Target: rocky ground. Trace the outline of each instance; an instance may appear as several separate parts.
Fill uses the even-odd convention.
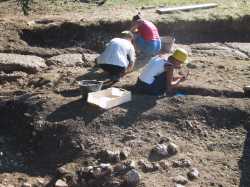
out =
[[[122,30],[125,25],[116,23],[111,30],[103,30],[97,27],[89,27],[78,24],[70,24],[66,22],[52,23],[45,20],[39,22],[22,20],[18,22],[9,19],[0,21],[0,89],[0,118],[1,122],[0,139],[0,186],[17,187],[41,186],[72,187],[76,186],[87,187],[151,186],[202,187],[209,186],[222,187],[237,186],[246,187],[250,186],[250,141],[249,129],[250,113],[250,100],[245,96],[242,88],[250,83],[250,41],[243,42],[232,35],[233,40],[221,41],[216,39],[212,40],[213,34],[206,42],[199,39],[189,42],[178,40],[174,47],[180,46],[186,48],[190,55],[190,63],[183,68],[183,72],[191,70],[191,76],[178,90],[185,96],[162,96],[158,97],[142,95],[135,93],[132,88],[136,81],[141,67],[145,64],[146,59],[138,57],[135,71],[127,75],[120,81],[112,86],[132,90],[133,96],[132,101],[108,110],[104,110],[84,102],[79,91],[78,81],[85,79],[93,79],[102,80],[106,77],[95,65],[95,59],[102,50],[105,42]],[[69,38],[75,32],[79,34]]]

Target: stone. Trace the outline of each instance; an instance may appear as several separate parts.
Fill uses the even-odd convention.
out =
[[[133,160],[128,160],[125,162],[124,163],[128,169],[135,169],[136,165],[136,162]]]
[[[173,187],[186,187],[180,184],[175,184],[175,186]]]
[[[45,179],[41,178],[37,178],[36,181],[37,179],[38,184],[43,185],[45,184]]]
[[[120,163],[116,164],[113,168],[114,172],[118,173],[122,173],[126,171],[127,171],[128,167],[124,164],[123,163]]]
[[[171,138],[162,136],[163,137],[160,137],[159,145],[160,144],[162,144],[167,143],[172,141],[172,139]]]
[[[125,134],[121,141],[124,142],[131,141],[129,140],[134,140],[138,137],[136,135],[132,134]]]
[[[22,187],[31,187],[33,186],[29,183],[25,182],[26,183],[23,183]]]
[[[69,171],[63,166],[57,169],[57,173],[61,176],[65,175],[66,174],[70,173],[70,171]]]
[[[153,149],[154,152],[163,157],[164,157],[168,156],[168,147],[164,144],[157,144]]]
[[[24,72],[20,72],[20,71],[18,72],[12,72],[10,73],[0,72],[0,81],[2,82],[6,82],[19,81],[21,85],[23,83],[20,81],[24,80],[21,78],[26,78],[28,74]]]
[[[159,163],[155,162],[152,163],[153,169],[153,171],[161,170],[159,169],[161,168]]]
[[[192,168],[188,173],[187,175],[190,180],[193,180],[198,178],[199,176],[199,172],[197,168]]]
[[[97,64],[96,60],[99,55],[98,53],[91,53],[93,54],[88,53],[84,53],[83,56],[84,63],[84,67],[92,67]]]
[[[119,151],[103,150],[99,153],[99,156],[102,162],[107,162],[116,163],[120,161],[120,153]]]
[[[162,159],[159,163],[159,165],[160,165],[162,169],[167,170],[169,169],[171,165],[170,162],[163,160]]]
[[[182,168],[186,167],[190,167],[192,164],[192,162],[190,160],[186,159],[181,159],[179,160],[173,161],[173,167],[182,167]]]
[[[124,178],[125,182],[126,183],[132,186],[137,186],[135,185],[139,184],[141,177],[138,171],[134,169],[133,169],[129,171],[125,174]]]
[[[36,73],[47,67],[47,66],[44,59],[36,56],[28,55],[11,54],[5,53],[0,53],[0,71],[10,72],[17,71],[22,71],[28,73]]]
[[[101,163],[100,166],[103,170],[104,169],[111,168],[111,164],[107,163]]]
[[[60,179],[56,181],[55,186],[56,187],[69,187],[67,183]]]
[[[138,163],[138,164],[144,172],[151,172],[155,171],[154,168],[153,164],[144,160],[140,160]]]
[[[188,183],[188,179],[183,176],[180,175],[176,177],[172,180],[178,184],[180,184],[184,185]]]
[[[57,65],[66,67],[70,67],[82,65],[84,64],[82,57],[82,55],[80,54],[61,54],[63,55],[54,56],[48,59],[46,63],[48,63],[46,64],[50,66],[53,65]]]
[[[192,69],[196,69],[197,67],[197,65],[192,63],[188,63],[187,66],[188,68]]]
[[[130,154],[131,150],[131,149],[127,147],[125,148],[124,149],[120,151],[120,159],[123,160],[127,159]]]
[[[110,182],[109,180],[106,186],[111,187],[120,187],[121,186],[121,182],[117,180],[111,180]]]
[[[178,146],[177,145],[173,143],[169,143],[168,148],[167,146],[167,151],[170,155],[174,155],[178,153]]]

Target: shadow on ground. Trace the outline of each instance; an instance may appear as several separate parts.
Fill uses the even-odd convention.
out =
[[[243,151],[242,156],[239,162],[239,167],[241,171],[240,186],[241,187],[249,187],[250,185],[250,127],[248,122],[248,127],[246,127],[247,132]]]

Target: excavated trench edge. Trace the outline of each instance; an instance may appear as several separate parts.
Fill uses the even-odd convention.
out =
[[[80,47],[89,49],[100,52],[104,47],[105,43],[109,41],[112,38],[119,35],[122,30],[127,30],[130,26],[130,22],[126,21],[120,22],[100,22],[96,24],[84,26],[79,23],[75,23],[65,22],[59,25],[45,26],[47,27],[32,29],[25,29],[20,32],[20,38],[25,41],[31,46],[37,47],[54,48]],[[227,18],[229,19],[205,20],[190,21],[178,20],[178,21],[169,23],[161,22],[156,23],[161,36],[170,35],[174,36],[176,38],[176,42],[181,43],[195,43],[228,42],[250,42],[250,17],[248,15],[237,19]]]

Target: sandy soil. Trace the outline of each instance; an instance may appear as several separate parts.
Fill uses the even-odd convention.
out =
[[[90,61],[88,65],[71,67],[51,66],[36,74],[22,74],[19,78],[12,80],[1,79],[0,110],[1,129],[0,134],[0,186],[22,186],[27,183],[33,186],[54,186],[55,181],[60,178],[68,182],[69,186],[116,186],[112,183],[102,183],[102,179],[86,184],[70,184],[68,177],[58,175],[57,169],[62,166],[75,175],[79,168],[89,166],[98,166],[102,161],[99,155],[100,150],[122,150],[129,147],[130,153],[125,161],[131,160],[135,162],[135,167],[141,175],[139,186],[153,187],[175,186],[174,178],[179,175],[186,177],[189,170],[193,167],[197,168],[200,173],[198,179],[188,181],[186,187],[203,187],[207,186],[226,187],[240,186],[245,187],[250,186],[250,141],[249,129],[250,113],[250,99],[244,96],[242,88],[250,83],[250,43],[242,43],[238,41],[204,43],[196,43],[188,44],[180,41],[173,47],[182,46],[190,51],[190,64],[183,68],[184,72],[191,70],[191,76],[178,90],[186,96],[159,97],[142,95],[133,92],[132,101],[108,110],[104,110],[88,104],[82,100],[77,80],[92,79],[104,80],[104,74],[94,66],[94,62]],[[31,45],[19,36],[28,27],[26,20],[13,20],[9,19],[0,21],[0,52],[5,53],[31,54],[46,58],[65,53],[99,53],[101,48],[82,47],[77,43],[68,47],[49,47]],[[157,143],[175,143],[178,147],[178,154],[165,158],[158,159],[151,156],[152,149]],[[113,86],[131,90],[136,81],[140,70],[138,68]],[[153,171],[144,172],[137,162],[141,160],[156,163],[166,162],[167,168],[161,167]],[[191,161],[191,166],[175,166],[174,162],[184,159]],[[98,29],[96,33],[107,40],[114,33],[105,32],[102,36]],[[112,176],[108,181],[120,181],[123,176]],[[137,60],[138,66],[145,64],[146,60],[141,58]],[[122,182],[115,185],[123,186]],[[43,24],[37,27],[44,28]],[[112,163],[113,167],[118,163]]]

